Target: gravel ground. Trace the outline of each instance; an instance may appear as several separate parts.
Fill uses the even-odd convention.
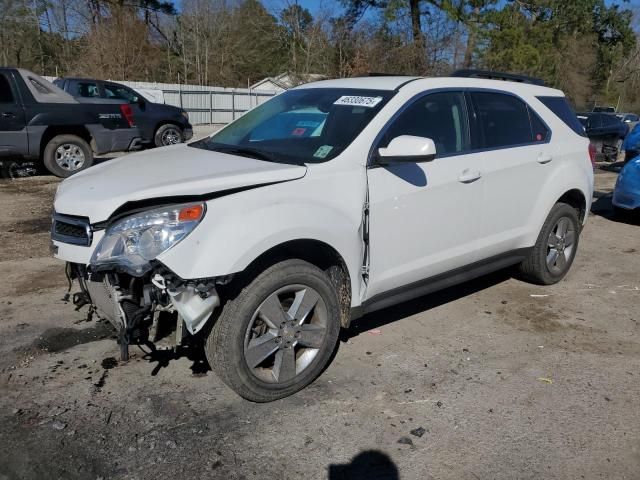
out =
[[[571,272],[562,283],[549,287],[531,286],[502,272],[361,318],[343,337],[333,363],[319,379],[299,394],[270,404],[255,404],[242,400],[222,384],[197,353],[149,357],[136,349],[126,365],[117,361],[118,349],[111,330],[104,322],[86,322],[86,313],[61,300],[67,290],[62,264],[48,256],[48,232],[52,198],[58,180],[48,176],[0,182],[0,273],[5,286],[0,293],[0,479],[29,478],[135,479],[178,478],[441,479],[640,478],[640,308],[640,258],[639,223],[613,220],[609,196],[616,177],[615,168],[596,174],[596,200]]]

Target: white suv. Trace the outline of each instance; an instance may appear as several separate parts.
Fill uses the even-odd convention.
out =
[[[379,77],[318,81],[280,94],[204,140],[131,155],[96,166],[65,180],[57,191],[52,234],[54,256],[68,262],[67,274],[78,280],[82,291],[74,297],[77,304],[90,303],[119,330],[122,359],[126,359],[129,342],[157,342],[165,331],[175,329],[175,344],[196,344],[202,338],[209,363],[226,384],[248,400],[269,401],[292,394],[313,381],[327,365],[336,346],[340,329],[359,316],[518,263],[522,276],[535,283],[552,284],[562,279],[572,264],[593,194],[593,173],[588,140],[561,92],[532,83],[460,77],[437,78]]]

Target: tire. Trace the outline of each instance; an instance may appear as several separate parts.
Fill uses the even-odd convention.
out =
[[[65,134],[56,136],[49,141],[44,150],[43,161],[45,168],[54,175],[61,178],[66,178],[85,169],[90,167],[93,163],[93,153],[88,143],[84,140],[76,135]]]
[[[338,339],[340,328],[340,314],[338,297],[330,279],[323,271],[308,262],[295,260],[286,260],[269,267],[243,288],[237,296],[226,303],[206,342],[205,351],[208,362],[224,383],[245,399],[257,402],[268,402],[288,396],[302,389],[318,377],[330,361]],[[299,307],[296,313],[294,299],[299,299]]]
[[[181,143],[184,141],[184,137],[182,128],[174,124],[164,124],[159,127],[156,131],[154,138],[154,142],[156,147],[160,147],[172,145]]]
[[[33,162],[28,162],[12,160],[2,160],[0,163],[0,178],[11,179],[23,178],[35,176],[39,173],[38,171],[37,164]]]
[[[565,203],[556,203],[544,223],[535,245],[527,257],[519,266],[520,273],[523,279],[536,284],[545,285],[555,284],[564,278],[571,266],[578,248],[580,229],[580,223],[576,209]],[[565,235],[559,235],[557,231],[561,224],[565,227]],[[552,250],[557,253],[555,262]],[[551,245],[555,241],[555,248]],[[555,240],[551,237],[553,233]]]

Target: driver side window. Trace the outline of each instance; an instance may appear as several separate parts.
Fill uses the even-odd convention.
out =
[[[425,95],[414,101],[398,116],[388,128],[379,147],[386,147],[392,139],[402,135],[409,135],[427,138],[431,138],[435,144],[438,157],[461,153],[469,150],[469,139],[464,96],[463,92],[440,92]]]

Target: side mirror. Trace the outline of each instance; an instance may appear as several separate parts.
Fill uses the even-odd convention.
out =
[[[387,148],[378,148],[378,163],[382,164],[403,163],[410,163],[425,162],[434,160],[436,156],[436,148],[432,139],[418,136],[403,135],[392,139]]]

